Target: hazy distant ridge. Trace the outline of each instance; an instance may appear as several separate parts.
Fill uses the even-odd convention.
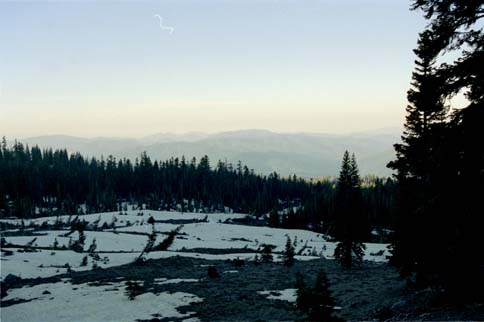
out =
[[[341,156],[346,149],[355,153],[359,161],[361,173],[385,176],[392,175],[385,165],[394,157],[393,144],[399,140],[400,129],[385,129],[344,135],[309,133],[277,133],[264,130],[243,130],[210,134],[199,132],[192,132],[184,134],[161,133],[137,139],[131,138],[84,138],[61,135],[41,136],[19,140],[22,142],[42,147],[65,148],[70,152],[79,152],[84,155],[100,157],[111,154],[117,158],[126,157],[134,160],[142,151],[146,151],[154,159],[165,159],[184,156],[189,160],[194,155],[197,159],[206,154],[210,157],[213,165],[220,159],[235,163],[239,160],[261,173],[276,171],[283,175],[294,174],[306,177],[316,177],[336,175],[339,170]]]

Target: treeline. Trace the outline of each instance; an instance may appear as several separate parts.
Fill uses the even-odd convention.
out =
[[[64,213],[75,213],[79,204],[86,204],[87,212],[112,211],[118,210],[120,200],[140,204],[144,203],[151,209],[170,209],[180,205],[183,211],[206,208],[216,211],[224,211],[224,205],[236,211],[262,212],[275,206],[278,199],[295,200],[310,192],[314,187],[298,177],[282,178],[276,173],[265,176],[258,175],[239,163],[236,167],[230,164],[219,161],[213,169],[206,155],[197,162],[195,158],[189,160],[175,158],[165,161],[152,161],[145,152],[132,163],[129,159],[117,160],[111,156],[99,160],[95,158],[87,159],[78,153],[69,155],[66,150],[41,149],[37,147],[28,148],[17,142],[9,149],[4,139],[0,154],[0,186],[1,196],[0,207],[10,215],[20,217],[34,217],[33,207],[49,209],[55,208]]]
[[[4,138],[0,147],[0,213],[3,217],[10,216],[26,218],[44,215],[79,214],[80,205],[85,205],[85,212],[118,211],[122,201],[146,206],[151,209],[193,211],[225,211],[224,207],[230,207],[233,211],[259,215],[275,210],[280,212],[278,225],[290,228],[307,228],[322,231],[330,228],[335,205],[336,180],[312,181],[292,176],[285,178],[273,172],[267,176],[257,174],[239,162],[236,166],[219,160],[214,167],[206,155],[198,161],[174,158],[166,161],[152,161],[145,152],[133,162],[128,159],[117,160],[111,156],[106,159],[86,158],[77,153],[69,155],[66,150],[41,149],[36,146],[30,148],[16,141],[10,148]],[[367,216],[370,225],[378,227],[391,227],[396,185],[392,179],[366,178],[363,191]]]

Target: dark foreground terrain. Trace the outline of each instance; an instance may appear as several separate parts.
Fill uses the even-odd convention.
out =
[[[203,321],[294,321],[304,317],[291,302],[280,300],[271,300],[257,292],[265,290],[281,290],[295,287],[296,272],[303,273],[307,284],[312,284],[318,271],[323,268],[327,273],[331,284],[331,289],[337,305],[342,308],[335,315],[346,320],[484,320],[484,307],[478,304],[459,307],[446,306],[436,301],[435,293],[429,290],[416,291],[406,286],[406,282],[398,278],[398,272],[384,264],[365,262],[363,269],[343,270],[332,260],[297,261],[293,267],[285,267],[279,263],[257,264],[245,262],[243,266],[237,266],[231,261],[216,261],[179,257],[173,257],[164,259],[150,260],[140,265],[130,264],[112,268],[70,273],[49,278],[23,279],[2,285],[3,291],[28,285],[48,284],[58,282],[63,278],[70,278],[72,284],[89,283],[95,285],[101,285],[122,279],[143,280],[143,292],[186,292],[202,297],[204,301],[180,308],[181,313],[195,312],[194,316]],[[155,278],[182,279],[201,279],[197,282],[160,285],[154,282]],[[207,269],[209,265],[214,265],[220,274],[219,278],[208,278]],[[154,316],[153,321],[176,321],[176,318],[161,320]],[[16,302],[2,301],[3,308]]]

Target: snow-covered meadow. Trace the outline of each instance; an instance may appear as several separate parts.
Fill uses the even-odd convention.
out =
[[[40,218],[30,220],[6,219],[1,221],[17,226],[3,232],[4,244],[0,264],[2,282],[10,273],[23,279],[52,277],[61,274],[91,270],[96,267],[109,268],[131,263],[137,258],[147,243],[148,235],[154,230],[157,236],[156,243],[163,241],[169,232],[183,225],[167,251],[153,251],[146,254],[145,259],[158,259],[178,256],[209,260],[241,259],[252,262],[264,244],[273,245],[274,261],[280,261],[288,235],[294,243],[298,261],[315,260],[323,257],[331,259],[335,248],[335,243],[327,240],[326,236],[306,230],[293,230],[235,224],[230,220],[244,218],[246,214],[206,214],[143,210],[139,211],[114,212],[84,215],[78,218],[89,223],[85,233],[84,252],[75,252],[67,246],[79,238],[79,234],[66,229],[55,230],[49,225],[69,221],[69,216]],[[10,289],[1,302],[13,300],[20,302],[2,308],[2,321],[43,321],[90,320],[117,321],[132,321],[136,319],[149,319],[151,315],[166,318],[194,318],[189,314],[180,314],[176,308],[191,302],[204,301],[195,295],[183,292],[154,294],[149,292],[141,295],[134,301],[129,301],[124,294],[124,284],[96,286],[85,284],[75,286],[65,279],[62,283],[46,284]],[[386,260],[387,244],[367,244],[365,260],[380,262]],[[187,283],[196,283],[198,279],[187,279],[159,278],[157,283],[162,285],[180,282]],[[112,305],[116,314],[108,316],[95,315],[101,305]],[[88,250],[95,240],[97,257],[88,256]],[[48,308],[63,307],[62,312],[54,312]],[[223,272],[223,274],[237,274],[236,270]],[[150,217],[154,219],[154,223],[147,223]],[[49,229],[38,229],[43,224]],[[87,306],[89,310],[81,309]]]
[[[305,230],[294,230],[223,223],[235,218],[245,218],[245,214],[208,214],[159,211],[142,211],[143,216],[139,216],[140,211],[129,211],[127,216],[115,212],[86,215],[79,217],[89,223],[98,222],[99,228],[105,223],[115,222],[117,228],[98,231],[86,231],[85,252],[96,239],[96,250],[102,259],[95,264],[103,268],[131,263],[145,247],[147,240],[147,234],[151,233],[153,228],[158,233],[157,242],[161,241],[167,233],[179,225],[171,223],[157,223],[153,225],[146,223],[151,215],[157,221],[173,221],[206,220],[206,222],[197,222],[185,224],[168,251],[150,252],[147,257],[153,259],[175,256],[196,257],[210,260],[219,259],[223,260],[239,258],[248,260],[253,259],[263,243],[273,245],[275,253],[282,252],[288,235],[295,242],[297,260],[311,260],[321,256],[332,258],[335,246],[334,242],[327,241],[324,235]],[[2,252],[1,263],[1,277],[11,274],[26,278],[46,277],[66,272],[65,263],[73,270],[89,270],[92,265],[80,266],[84,254],[68,250],[59,250],[39,249],[35,252],[21,252],[14,247],[13,254],[7,257]],[[70,230],[40,230],[33,236],[12,236],[4,237],[7,244],[25,246],[35,238],[33,246],[46,248],[53,247],[55,240],[61,246],[68,245],[70,239],[75,241],[78,237],[77,231],[64,238]],[[386,244],[375,244],[367,243],[365,260],[385,261],[388,253]],[[41,225],[44,221],[51,225],[57,220],[68,221],[68,216],[24,220],[26,228],[32,224]],[[198,253],[193,249],[225,249],[223,254]],[[2,220],[12,224],[21,224],[19,219]],[[133,226],[125,226],[127,221],[132,222]],[[276,255],[275,260],[281,260]]]

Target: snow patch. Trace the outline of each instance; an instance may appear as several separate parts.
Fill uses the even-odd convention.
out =
[[[12,289],[4,300],[21,299],[31,300],[31,301],[2,308],[2,321],[22,321],[26,322],[47,321],[134,321],[139,319],[166,318],[190,318],[192,312],[182,314],[176,308],[203,300],[195,295],[181,292],[153,294],[154,293],[145,293],[138,296],[131,302],[124,293],[125,284],[101,286],[92,286],[88,284],[73,285],[69,283],[59,282],[60,283],[38,285],[31,287],[27,286],[19,289]]]
[[[156,281],[156,278],[155,280],[156,284],[160,285],[169,284],[176,284],[184,282],[199,282],[199,279],[186,279],[177,278],[173,279],[168,279],[170,280],[165,279],[164,281]]]
[[[291,302],[296,302],[297,297],[296,293],[298,289],[290,288],[289,289],[279,290],[260,291],[256,293],[258,293],[262,295],[264,295],[269,299],[275,300],[279,300]]]

